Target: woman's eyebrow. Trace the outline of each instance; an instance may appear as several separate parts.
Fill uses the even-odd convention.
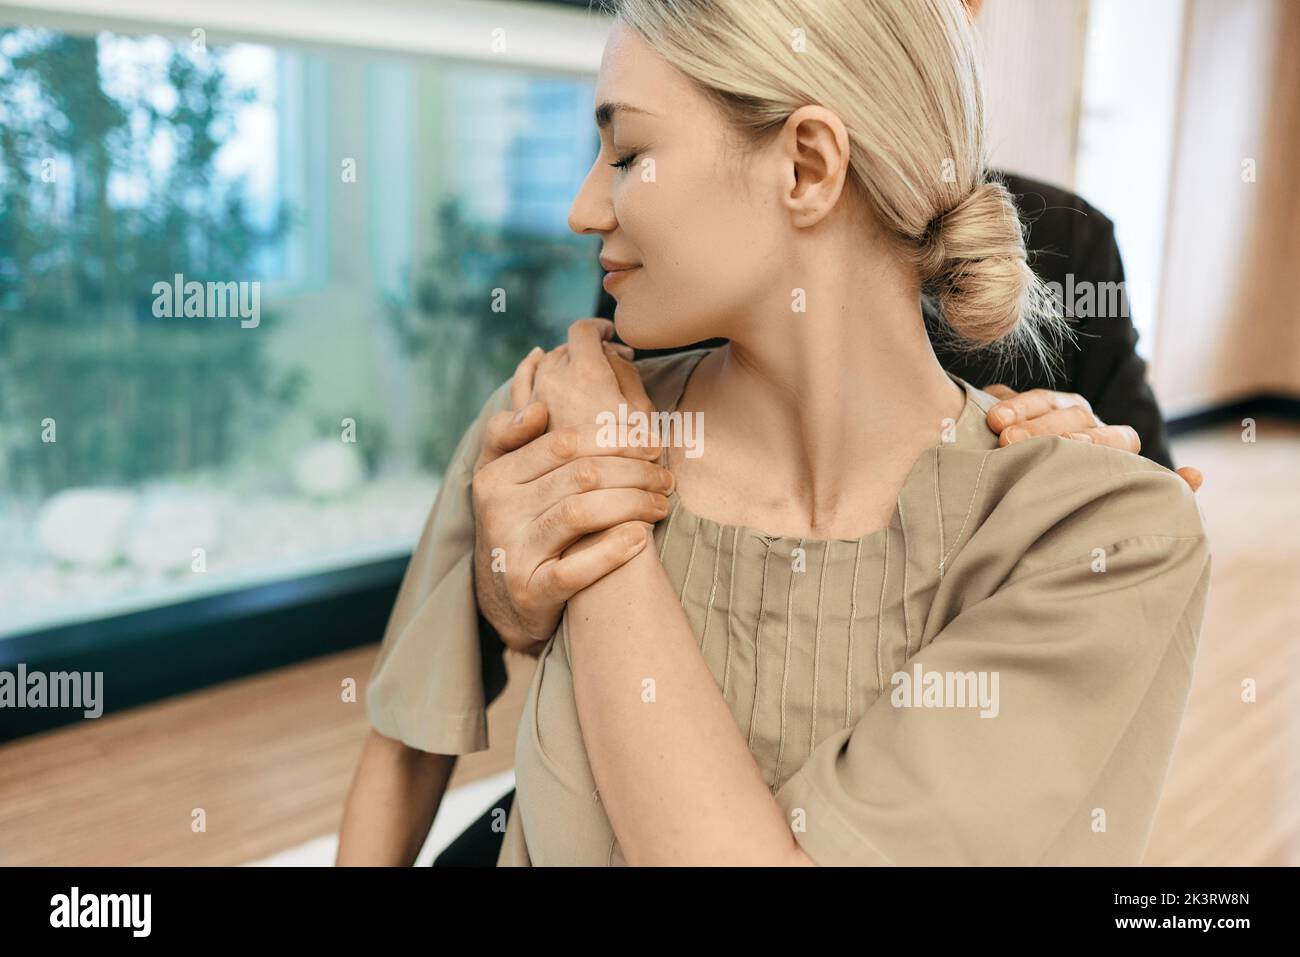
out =
[[[629,104],[618,102],[603,102],[595,109],[595,121],[599,129],[604,129],[610,125],[615,113],[620,112],[634,113],[651,116],[656,115],[651,112]]]

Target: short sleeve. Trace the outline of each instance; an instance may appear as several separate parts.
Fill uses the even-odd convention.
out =
[[[1036,525],[1035,540],[996,587],[963,607],[885,683],[884,690],[855,723],[820,741],[805,763],[776,793],[803,850],[819,865],[1023,865],[1140,863],[1189,692],[1210,570],[1208,544],[1197,507],[1180,477],[1146,464],[1147,471],[1122,479],[1104,495],[1036,496],[1037,508],[1056,510],[1060,519],[1044,526],[1025,514],[1005,528]],[[999,523],[994,520],[988,541],[972,539],[971,576],[995,566]]]
[[[504,646],[493,630],[481,619],[475,595],[473,572],[474,525],[471,495],[472,470],[482,447],[488,419],[510,405],[508,381],[493,393],[454,451],[422,533],[403,578],[366,690],[366,714],[377,732],[425,752],[458,755],[488,748],[486,709],[505,686]]]

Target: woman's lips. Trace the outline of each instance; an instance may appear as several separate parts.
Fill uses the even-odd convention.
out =
[[[635,272],[641,266],[635,266],[628,268],[610,271],[605,273],[602,283],[605,289],[610,290],[612,286],[621,281],[631,273]]]

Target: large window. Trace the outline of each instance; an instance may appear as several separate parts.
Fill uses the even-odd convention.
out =
[[[532,344],[556,342],[571,319],[589,313],[599,287],[595,240],[570,234],[565,215],[596,150],[590,78],[434,58],[264,44],[207,45],[201,37],[132,35],[0,24],[0,636],[405,553],[416,540],[453,447],[482,402]]]

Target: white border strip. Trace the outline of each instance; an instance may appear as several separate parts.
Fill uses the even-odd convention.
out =
[[[587,10],[503,0],[365,0],[222,0],[220,4],[201,0],[34,0],[28,3],[0,4],[0,15],[21,19],[22,13],[87,18],[105,24],[155,25],[182,29],[187,34],[199,27],[221,40],[221,33],[243,38],[276,38],[482,61],[497,60],[513,65],[594,74],[598,68],[611,19]],[[493,50],[494,40],[504,39],[505,50]]]

